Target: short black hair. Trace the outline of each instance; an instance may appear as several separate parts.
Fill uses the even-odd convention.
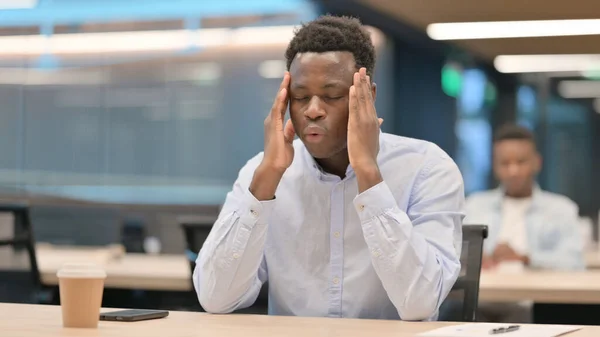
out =
[[[286,50],[285,55],[287,62],[287,69],[289,70],[293,60],[298,53],[312,52],[319,53],[338,51],[347,51],[353,54],[356,64],[357,69],[365,67],[368,75],[372,78],[375,65],[375,49],[369,33],[357,18],[342,16],[323,15],[316,19],[302,25],[295,33]]]
[[[494,144],[506,140],[525,140],[530,142],[535,146],[535,138],[533,133],[528,129],[522,126],[514,124],[505,124],[498,129],[495,134],[494,139]]]

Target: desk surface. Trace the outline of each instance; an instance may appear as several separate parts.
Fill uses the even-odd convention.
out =
[[[188,291],[192,289],[190,265],[184,255],[167,255],[125,254],[117,248],[72,248],[68,249],[49,246],[38,246],[36,254],[43,284],[52,285],[58,284],[56,273],[65,262],[91,262],[99,264],[105,268],[107,275],[105,282],[105,287],[110,288],[179,291]]]
[[[60,307],[50,306],[7,304],[0,304],[0,311],[3,317],[0,321],[0,331],[7,336],[34,337],[94,336],[117,337],[141,335],[145,337],[184,336],[261,337],[278,336],[292,336],[352,337],[373,336],[384,337],[388,336],[407,337],[446,325],[457,324],[438,322],[410,322],[375,320],[341,319],[246,315],[214,315],[190,312],[170,312],[168,318],[130,323],[101,321],[97,329],[67,329],[62,327]],[[564,336],[570,337],[595,337],[600,335],[600,327],[589,326]]]
[[[585,254],[586,265],[588,269],[600,269],[600,250],[589,250],[591,251],[586,251]]]
[[[511,273],[481,272],[479,299],[486,301],[511,302],[530,300],[540,303],[600,304],[600,271],[565,272],[537,271],[526,270],[526,271]]]
[[[71,261],[91,261],[103,265],[107,270],[106,288],[124,288],[154,290],[188,291],[192,289],[190,266],[184,255],[164,255],[124,254],[112,249],[67,249],[41,246],[37,252],[39,266],[43,284],[57,285],[56,272],[63,263]],[[482,272],[480,287],[480,299],[486,301],[514,302],[524,300],[531,300],[541,303],[581,303],[600,304],[600,270],[590,270],[583,272],[571,272],[531,271],[527,270],[520,272]]]

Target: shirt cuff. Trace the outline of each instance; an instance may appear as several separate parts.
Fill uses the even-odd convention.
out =
[[[244,224],[250,224],[255,225],[257,224],[262,225],[266,225],[274,208],[276,199],[269,200],[265,201],[259,201],[249,190],[245,190],[244,201],[240,207],[238,211],[240,212],[240,217]]]
[[[385,181],[383,181],[378,184],[361,193],[354,198],[354,205],[360,218],[361,222],[367,221],[374,217],[378,216],[391,209],[397,206],[396,200]]]

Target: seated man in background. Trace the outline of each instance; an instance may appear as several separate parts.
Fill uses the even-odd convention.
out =
[[[324,16],[302,26],[295,34],[285,53],[288,66],[271,111],[264,122],[265,142],[264,151],[248,161],[242,169],[197,259],[193,280],[201,306],[210,313],[228,313],[254,304],[264,281],[269,283],[269,314],[280,315],[315,316],[414,320],[435,320],[440,306],[459,275],[464,197],[462,177],[453,160],[437,146],[428,142],[382,133],[375,108],[376,86],[371,80],[375,63],[375,50],[368,33],[358,20],[345,17]],[[290,121],[284,122],[289,102]],[[300,140],[293,141],[295,132]]]
[[[503,268],[510,269],[525,267],[544,269],[569,270],[584,269],[583,245],[578,226],[578,206],[567,197],[541,190],[535,181],[536,177],[542,166],[542,159],[536,148],[534,137],[528,129],[513,125],[507,125],[499,129],[494,139],[493,152],[493,169],[496,177],[500,182],[500,187],[494,190],[471,194],[466,203],[467,214],[464,224],[485,224],[489,226],[489,234],[484,243],[483,269]],[[531,302],[518,304],[480,303],[480,310],[484,319],[496,321],[517,322],[531,322]]]

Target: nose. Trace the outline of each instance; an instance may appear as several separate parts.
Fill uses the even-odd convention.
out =
[[[514,177],[518,176],[519,172],[519,166],[516,164],[510,164],[508,168],[508,174],[510,177]]]
[[[316,96],[314,96],[310,100],[306,109],[304,113],[305,117],[311,120],[317,120],[323,118],[326,114],[324,109],[323,109],[321,100]]]

